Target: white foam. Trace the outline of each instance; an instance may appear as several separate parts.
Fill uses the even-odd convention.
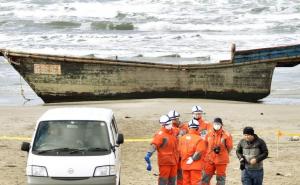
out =
[[[146,57],[155,57],[178,54],[187,60],[182,62],[189,62],[190,58],[210,56],[211,62],[230,58],[230,51],[231,43],[236,43],[237,50],[296,44],[300,44],[300,29],[296,29],[300,26],[299,1],[273,0],[177,0],[161,0],[157,1],[149,0],[112,0],[98,1],[92,0],[52,1],[16,0],[12,1],[2,0],[0,16],[0,48],[49,54],[68,55],[74,55],[79,56],[93,54],[98,57],[133,57],[141,54]],[[271,86],[281,89],[283,82],[287,80],[294,82],[286,87],[286,92],[292,89],[299,89],[299,83],[294,79],[299,79],[299,66],[285,70],[276,67],[273,79],[277,84]],[[91,27],[91,23],[105,21],[115,24],[122,23],[132,23],[135,30],[96,30]],[[81,26],[54,27],[51,23],[61,21],[77,23]]]
[[[284,105],[282,104],[293,105],[299,105],[300,103],[300,99],[298,98],[285,98],[281,97],[277,98],[268,97],[266,98],[261,100],[263,103],[268,104],[280,104]]]

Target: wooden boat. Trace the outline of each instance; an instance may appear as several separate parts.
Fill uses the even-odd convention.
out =
[[[198,64],[178,65],[154,63],[106,59],[90,57],[78,57],[38,54],[32,53],[18,52],[2,49],[0,49],[0,55],[5,57],[8,61],[20,74],[43,101],[47,103],[54,102],[82,101],[112,99],[178,97],[208,98],[247,101],[256,101],[269,95],[270,91],[273,72],[275,67],[291,67],[300,63],[300,44],[287,46],[238,51],[236,51],[234,44],[231,53],[231,60],[225,60],[218,63],[210,64]]]

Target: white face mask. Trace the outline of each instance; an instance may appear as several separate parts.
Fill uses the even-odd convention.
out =
[[[202,114],[200,113],[193,113],[193,118],[197,120],[200,118],[201,118]]]
[[[219,131],[222,125],[218,123],[214,123],[213,126],[214,130],[218,131],[218,129]]]
[[[171,130],[172,128],[172,124],[167,125],[163,126],[168,130]]]

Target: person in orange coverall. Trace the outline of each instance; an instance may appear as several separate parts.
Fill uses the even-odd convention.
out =
[[[178,133],[177,129],[173,129],[171,119],[166,115],[161,116],[159,121],[162,126],[160,130],[155,135],[151,143],[151,147],[144,158],[147,164],[147,171],[151,171],[152,168],[150,159],[153,153],[157,150],[157,155],[159,171],[159,175],[158,184],[161,185],[176,185],[177,167],[179,159],[178,146],[178,142],[177,137]]]
[[[210,124],[209,122],[204,120],[203,116],[204,112],[202,108],[200,106],[196,105],[197,106],[193,106],[192,109],[193,119],[197,120],[199,123],[199,129],[198,131],[202,138],[204,139],[206,135],[212,128],[211,122]]]
[[[185,135],[180,138],[179,143],[179,151],[181,158],[181,164],[183,171],[183,185],[199,185],[201,181],[202,170],[203,168],[204,163],[202,159],[203,158],[206,151],[206,143],[201,137],[198,132],[199,126],[199,122],[194,119],[188,122],[189,130],[188,134]]]
[[[181,130],[182,125],[183,125],[180,121],[179,119],[180,115],[179,113],[174,110],[170,110],[168,114],[168,115],[172,121],[173,128],[177,128],[179,133],[179,136],[183,135],[185,131]],[[179,156],[179,159],[177,169],[177,185],[182,185],[183,181],[183,176],[181,166],[181,160]]]
[[[182,129],[183,123],[179,120],[180,116],[180,114],[174,110],[170,110],[168,114],[169,118],[171,119],[173,128],[177,128],[179,132],[180,135],[182,135],[185,133],[182,133]]]
[[[207,133],[208,132],[212,129],[212,124],[209,122],[204,120],[203,116],[204,112],[202,108],[201,107],[197,105],[192,107],[192,115],[193,119],[197,120],[199,123],[199,127],[198,131],[200,136],[201,136],[204,140]],[[181,124],[180,128],[181,128],[181,135],[185,135],[183,134],[188,133],[188,122],[184,122],[186,123]]]
[[[204,173],[202,179],[202,185],[206,185],[209,184],[212,177],[215,173],[216,171],[216,177],[217,185],[225,185],[226,173],[226,169],[229,162],[229,154],[233,147],[233,144],[232,137],[228,132],[223,129],[223,123],[221,118],[215,118],[213,124],[213,130],[209,132],[206,136],[205,140],[207,144],[207,153],[205,159],[206,163],[205,164]]]

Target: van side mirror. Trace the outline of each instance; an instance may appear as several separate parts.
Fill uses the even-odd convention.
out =
[[[22,142],[21,149],[23,151],[29,152],[30,147],[30,143],[26,142]]]
[[[123,143],[124,143],[124,135],[120,133],[119,133],[117,137],[117,139],[116,143],[119,145]]]

